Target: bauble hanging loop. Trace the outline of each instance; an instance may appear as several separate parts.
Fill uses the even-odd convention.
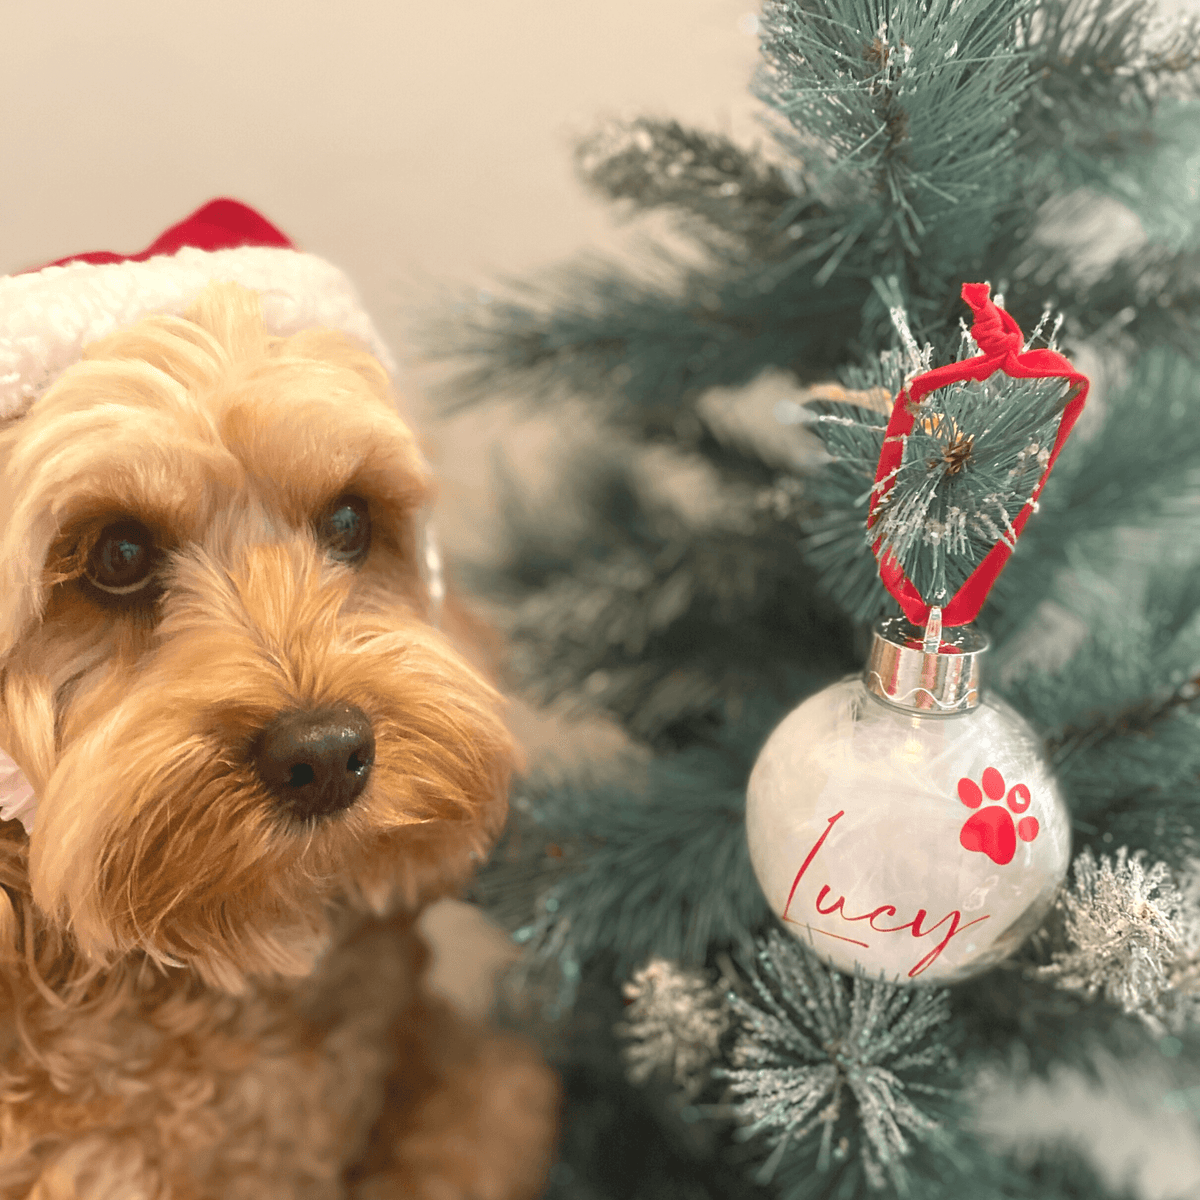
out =
[[[975,313],[971,336],[982,351],[979,355],[927,371],[911,379],[896,396],[885,435],[869,502],[867,526],[871,531],[894,484],[905,454],[908,436],[917,420],[921,400],[934,390],[967,381],[982,382],[998,372],[1015,379],[1065,379],[1070,387],[1054,441],[1032,494],[980,563],[971,571],[953,597],[925,599],[880,536],[872,542],[883,582],[910,621],[922,627],[927,623],[933,603],[941,605],[943,626],[953,627],[974,621],[1034,509],[1043,486],[1086,401],[1089,382],[1062,354],[1047,348],[1023,351],[1023,336],[1015,320],[990,299],[990,284],[963,284],[961,295]]]

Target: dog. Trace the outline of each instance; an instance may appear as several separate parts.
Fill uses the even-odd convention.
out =
[[[419,528],[433,485],[412,431],[395,409],[386,368],[360,341],[332,329],[269,333],[262,294],[237,282],[209,282],[181,315],[150,315],[92,342],[0,435],[0,740],[37,799],[31,834],[15,819],[0,824],[0,1197],[27,1200],[531,1200],[542,1192],[554,1152],[560,1085],[534,1048],[518,1036],[470,1022],[422,986],[429,953],[414,922],[429,901],[457,893],[500,832],[516,753],[497,692],[454,642],[454,605],[437,622]]]

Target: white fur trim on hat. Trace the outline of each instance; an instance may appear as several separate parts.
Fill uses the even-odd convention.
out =
[[[221,279],[238,283],[260,292],[267,331],[284,336],[310,328],[335,328],[364,342],[393,376],[396,363],[360,302],[356,289],[342,272],[322,258],[283,247],[246,246],[210,251],[186,247],[171,255],[99,265],[75,262],[0,279],[0,420],[22,414],[66,368],[78,361],[85,345],[152,314],[181,315],[208,283]]]

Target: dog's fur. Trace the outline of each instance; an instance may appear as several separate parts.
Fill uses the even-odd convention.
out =
[[[472,1025],[421,987],[427,953],[413,920],[428,901],[456,891],[502,827],[513,751],[494,690],[427,618],[429,598],[418,565],[418,516],[430,487],[413,435],[394,409],[383,367],[340,335],[318,330],[283,339],[265,335],[257,295],[231,284],[211,284],[184,318],[154,317],[94,344],[24,415],[0,432],[0,742],[25,771],[40,801],[31,838],[13,821],[0,828],[0,1197],[42,1200],[321,1200],[339,1196],[509,1200],[538,1194],[550,1160],[558,1090],[549,1071],[521,1039]],[[304,822],[285,818],[255,772],[249,747],[278,713],[340,703],[357,705],[373,723],[377,754],[368,787],[346,811]],[[101,527],[128,516],[144,523],[162,549],[161,587],[150,600],[115,600],[86,584],[87,555]],[[357,569],[329,560],[313,531],[317,513],[346,492],[365,498],[372,517],[370,555]]]

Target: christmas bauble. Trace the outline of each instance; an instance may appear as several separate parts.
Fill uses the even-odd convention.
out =
[[[753,867],[770,905],[787,929],[833,966],[898,983],[943,984],[978,974],[1013,952],[1044,918],[1067,869],[1070,847],[1069,818],[1034,732],[1008,704],[982,691],[980,678],[987,641],[970,627],[955,628],[930,646],[923,631],[899,617],[877,625],[867,671],[810,697],[774,730],[755,764],[747,793],[747,834]]]

